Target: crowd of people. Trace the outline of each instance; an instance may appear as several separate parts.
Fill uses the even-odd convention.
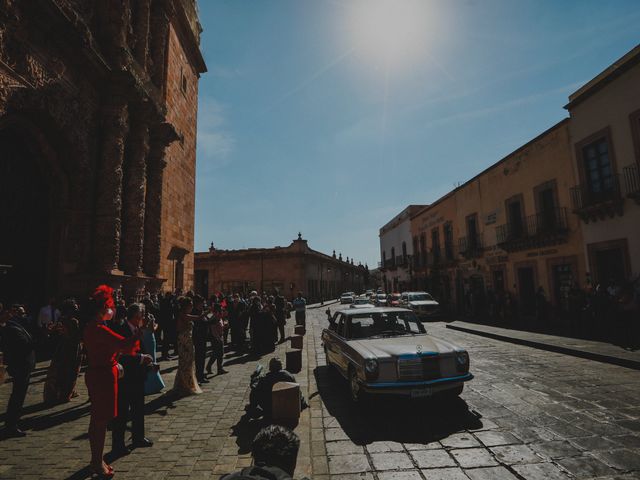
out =
[[[583,289],[574,282],[557,295],[556,303],[552,304],[546,291],[540,286],[537,291],[529,306],[523,304],[520,298],[510,291],[495,292],[489,289],[485,295],[468,295],[466,312],[469,317],[488,323],[504,326],[579,337],[610,342],[632,349],[640,349],[640,277],[620,284],[612,279],[604,284],[589,284]]]
[[[145,436],[144,419],[145,396],[161,392],[166,387],[157,362],[177,357],[178,365],[172,393],[183,396],[200,394],[215,364],[217,376],[225,374],[223,361],[225,350],[230,349],[255,357],[274,352],[277,344],[285,341],[285,324],[295,310],[297,324],[305,325],[306,302],[301,292],[291,303],[276,291],[271,295],[251,292],[247,299],[237,293],[232,295],[216,294],[207,299],[193,293],[178,290],[160,295],[146,294],[142,300],[126,302],[118,292],[103,284],[81,305],[72,297],[58,303],[52,298],[34,317],[30,316],[23,305],[0,306],[0,344],[6,370],[14,381],[5,419],[4,436],[26,436],[19,423],[31,376],[36,364],[36,358],[51,358],[44,384],[44,402],[52,405],[70,401],[77,396],[76,383],[82,366],[86,364],[85,381],[91,404],[89,431],[92,471],[100,476],[113,477],[114,469],[103,460],[106,431],[111,426],[113,452],[118,456],[128,454],[131,449],[153,446],[153,441]],[[269,377],[287,375],[278,359],[272,359]],[[129,448],[124,441],[127,420],[131,421],[132,443]],[[251,409],[258,407],[253,395]],[[158,349],[162,356],[156,358]]]

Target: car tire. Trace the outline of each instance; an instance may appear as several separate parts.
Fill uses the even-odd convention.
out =
[[[354,367],[350,365],[348,377],[350,398],[353,403],[358,404],[362,402],[365,395],[361,388],[360,384],[358,380],[357,373]]]

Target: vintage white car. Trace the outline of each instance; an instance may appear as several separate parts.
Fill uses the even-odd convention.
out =
[[[352,400],[357,403],[368,394],[392,394],[420,398],[429,397],[435,394],[457,396],[463,392],[464,383],[474,377],[469,371],[470,362],[468,353],[463,349],[441,339],[428,335],[423,325],[412,311],[404,308],[374,307],[367,309],[341,309],[333,314],[327,310],[330,326],[322,331],[322,335],[327,365],[335,368],[348,380]]]
[[[441,312],[439,303],[427,292],[403,292],[401,295],[400,304],[410,309],[422,320],[436,319],[440,317]]]

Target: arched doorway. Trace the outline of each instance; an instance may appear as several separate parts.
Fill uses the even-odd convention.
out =
[[[51,172],[45,169],[47,161],[41,147],[41,140],[18,124],[0,125],[0,231],[0,266],[0,301],[8,303],[24,303],[33,314],[46,300],[46,296],[52,293],[52,281],[56,273],[52,270],[58,266],[52,257],[55,251],[52,232],[53,222],[53,200],[57,189],[61,189],[62,185],[57,185]]]

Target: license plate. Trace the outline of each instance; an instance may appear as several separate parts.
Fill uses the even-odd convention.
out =
[[[432,394],[432,389],[430,388],[426,388],[424,389],[416,389],[411,391],[411,398],[421,398],[430,397]]]

